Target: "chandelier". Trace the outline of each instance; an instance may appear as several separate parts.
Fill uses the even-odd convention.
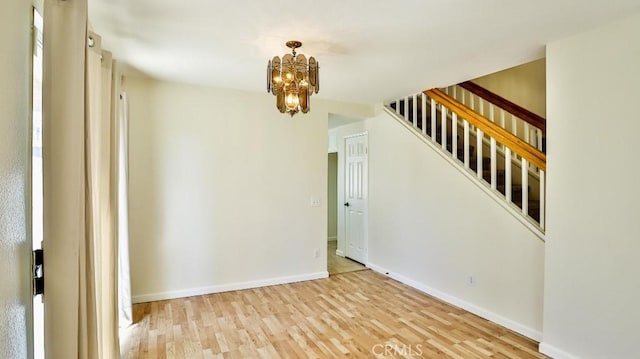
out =
[[[286,46],[292,49],[292,54],[287,54],[282,57],[282,60],[277,56],[268,62],[267,73],[267,92],[271,92],[276,98],[276,107],[282,113],[288,113],[293,117],[297,112],[301,111],[306,114],[310,108],[310,96],[314,93],[318,93],[319,89],[319,66],[314,57],[310,57],[308,61],[304,55],[296,53],[296,48],[302,47],[302,43],[298,41],[287,41]]]

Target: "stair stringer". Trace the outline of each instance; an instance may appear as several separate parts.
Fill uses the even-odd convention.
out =
[[[423,142],[480,189],[490,198],[496,202],[501,206],[511,215],[519,221],[542,241],[545,242],[545,234],[534,221],[524,217],[521,211],[513,204],[506,201],[501,193],[491,188],[485,181],[481,181],[473,171],[465,168],[463,163],[456,158],[452,157],[451,153],[443,151],[441,145],[433,140],[428,136],[422,133],[418,128],[414,127],[394,111],[385,106],[382,108],[392,118],[398,122]]]

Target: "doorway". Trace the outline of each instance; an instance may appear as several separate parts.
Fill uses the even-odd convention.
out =
[[[339,175],[339,156],[337,152],[330,152],[328,155],[328,182],[327,195],[328,193],[327,203],[327,268],[329,275],[332,275],[366,269],[364,265],[348,258],[347,259],[341,251],[338,256],[338,218],[340,209],[343,205],[342,201],[339,201],[339,184],[343,184],[344,182]]]
[[[345,140],[345,173],[344,177],[345,181],[344,193],[345,233],[345,256],[360,263],[366,263],[368,254],[367,237],[368,199],[368,135],[364,133],[359,135],[348,136]]]

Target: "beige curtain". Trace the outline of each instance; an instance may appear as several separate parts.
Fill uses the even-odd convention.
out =
[[[44,242],[46,269],[45,298],[45,352],[48,358],[72,358],[111,359],[119,357],[117,320],[116,230],[117,204],[117,181],[114,170],[117,166],[117,151],[113,137],[116,133],[112,84],[112,55],[102,50],[100,36],[87,32],[87,0],[46,0],[44,14],[44,117],[45,237]]]

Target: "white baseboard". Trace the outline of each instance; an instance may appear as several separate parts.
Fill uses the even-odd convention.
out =
[[[421,283],[390,271],[370,262],[366,265],[375,271],[386,275],[400,282],[453,305],[468,311],[481,317],[505,327],[511,330],[534,340],[539,341],[543,340],[541,332],[528,327],[514,321],[482,308],[451,295],[445,293]]]
[[[216,293],[238,290],[255,288],[276,285],[284,284],[317,279],[328,278],[328,271],[312,273],[299,275],[273,278],[247,282],[243,282],[186,289],[181,290],[147,294],[135,295],[131,298],[133,303],[140,303],[179,298]]]
[[[542,353],[552,358],[557,359],[579,359],[579,358],[555,347],[544,342],[539,343],[539,349],[540,353]]]
[[[338,249],[336,251],[336,255],[343,257],[345,257],[345,256],[344,252]]]
[[[337,237],[335,236],[331,236],[333,237],[328,237],[328,241],[337,241]]]

